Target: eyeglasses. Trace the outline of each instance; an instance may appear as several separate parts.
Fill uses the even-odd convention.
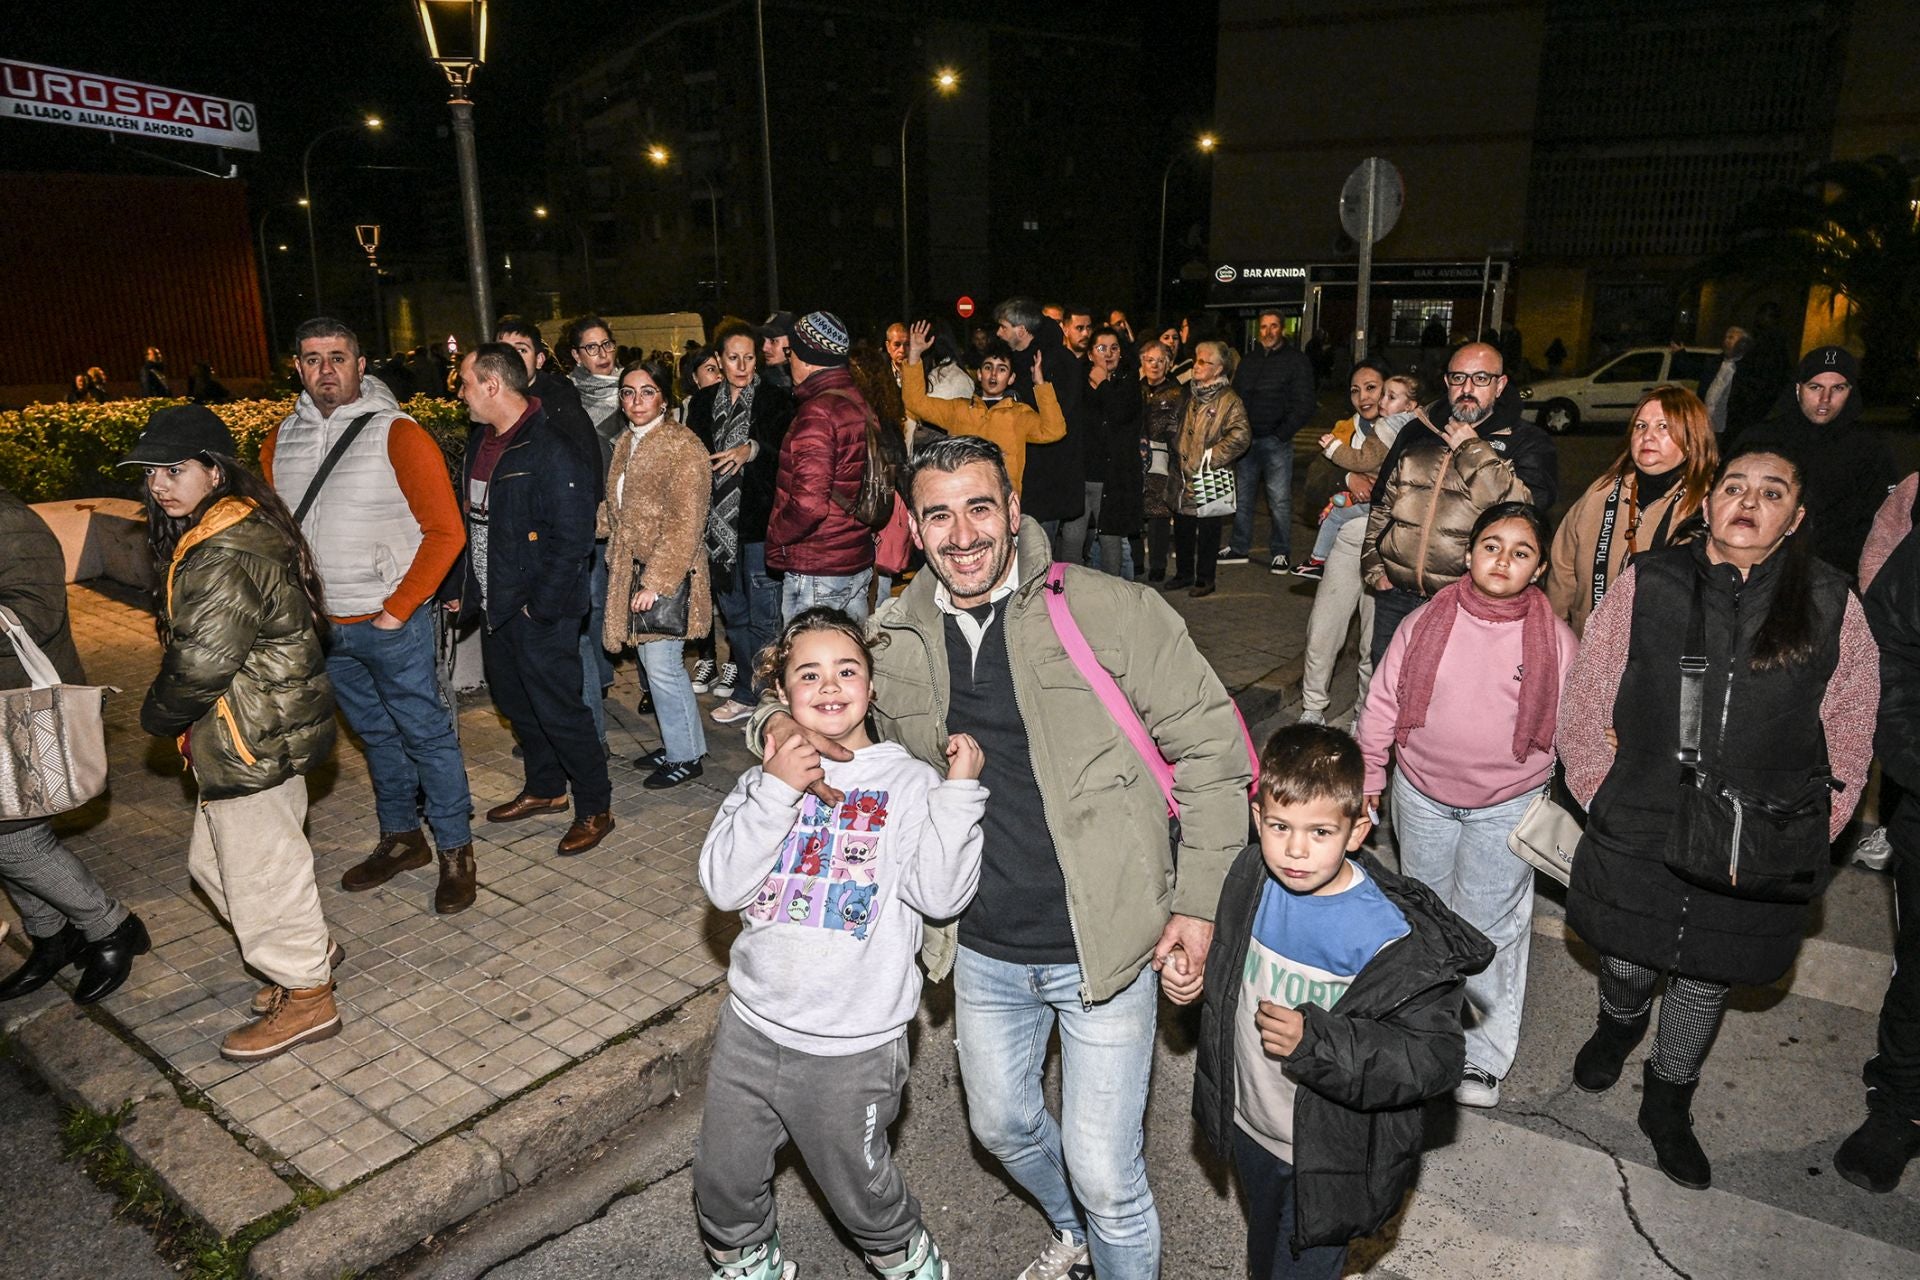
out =
[[[598,356],[612,353],[617,350],[617,345],[613,340],[583,344],[576,349],[588,355]]]
[[[1484,388],[1505,375],[1483,371],[1461,372],[1448,371],[1445,375],[1445,380],[1448,385],[1461,388],[1469,383],[1476,387]]]

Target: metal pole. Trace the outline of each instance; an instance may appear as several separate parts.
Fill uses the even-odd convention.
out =
[[[264,288],[270,337],[268,350],[273,350],[279,334],[271,274],[270,260],[267,255],[265,225],[271,209],[262,213],[258,226],[258,240],[261,272]]]
[[[1177,161],[1177,155],[1164,170],[1160,204],[1160,213],[1155,293],[1155,303],[1153,321],[1156,325],[1165,324],[1162,309],[1164,279],[1165,231],[1168,185],[1172,169]]]
[[[478,341],[485,342],[491,335],[494,315],[488,271],[487,254],[479,191],[471,101],[464,96],[464,88],[460,86],[450,104],[460,180],[468,255],[468,270],[471,299],[477,322]]]
[[[1483,281],[1476,328],[1471,340],[1478,343],[1481,339],[1485,330],[1487,298],[1491,269],[1491,257],[1489,253],[1485,259],[1483,267]]]
[[[1356,364],[1367,357],[1370,304],[1370,281],[1376,226],[1376,190],[1379,179],[1377,158],[1369,157],[1366,162],[1367,170],[1365,205],[1365,234],[1360,241],[1357,277],[1357,302],[1353,344],[1353,359]]]
[[[590,312],[596,307],[596,301],[591,262],[590,247],[586,231],[577,222],[569,223],[580,238],[582,254],[583,271],[587,295],[582,312]]]
[[[721,273],[720,240],[718,220],[717,190],[710,175],[704,178],[709,191],[714,283],[714,298],[717,304],[721,291]]]
[[[766,70],[763,7],[762,0],[755,0],[755,15],[761,122],[762,170],[767,249],[767,285],[769,311],[779,310],[779,288],[771,158],[770,124]]]
[[[379,341],[379,351],[383,354],[391,350],[388,338],[386,317],[380,284],[380,275],[378,266],[370,261],[373,294],[376,317],[376,331]]]
[[[314,145],[336,130],[328,130],[317,136],[309,143],[303,155],[302,169],[303,185],[303,204],[305,211],[313,294],[311,313],[315,316],[325,314],[321,299],[320,278],[317,263],[317,249],[310,187],[309,164]]]
[[[900,317],[902,323],[906,322],[911,312],[909,261],[908,143],[908,126],[913,111],[925,95],[923,91],[912,97],[903,116],[900,135],[901,222],[900,227],[901,249],[901,293],[902,297]]]

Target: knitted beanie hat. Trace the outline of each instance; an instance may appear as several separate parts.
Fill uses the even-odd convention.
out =
[[[814,310],[795,323],[791,340],[791,352],[806,363],[819,367],[843,367],[849,362],[850,335],[845,325],[834,313]]]

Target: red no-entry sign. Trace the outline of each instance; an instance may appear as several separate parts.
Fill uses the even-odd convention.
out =
[[[975,311],[974,300],[969,296],[963,295],[957,299],[956,308],[957,314],[963,319],[971,318]]]

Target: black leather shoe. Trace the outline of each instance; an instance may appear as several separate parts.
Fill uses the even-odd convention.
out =
[[[135,957],[151,951],[150,937],[141,919],[130,911],[123,923],[110,934],[98,941],[86,944],[83,971],[73,997],[76,1003],[83,1005],[94,1003],[118,989],[128,977]]]
[[[69,922],[58,934],[45,938],[36,938],[29,935],[31,949],[27,960],[17,969],[0,982],[0,1001],[27,995],[43,987],[64,967],[81,959],[87,945],[80,931]]]

